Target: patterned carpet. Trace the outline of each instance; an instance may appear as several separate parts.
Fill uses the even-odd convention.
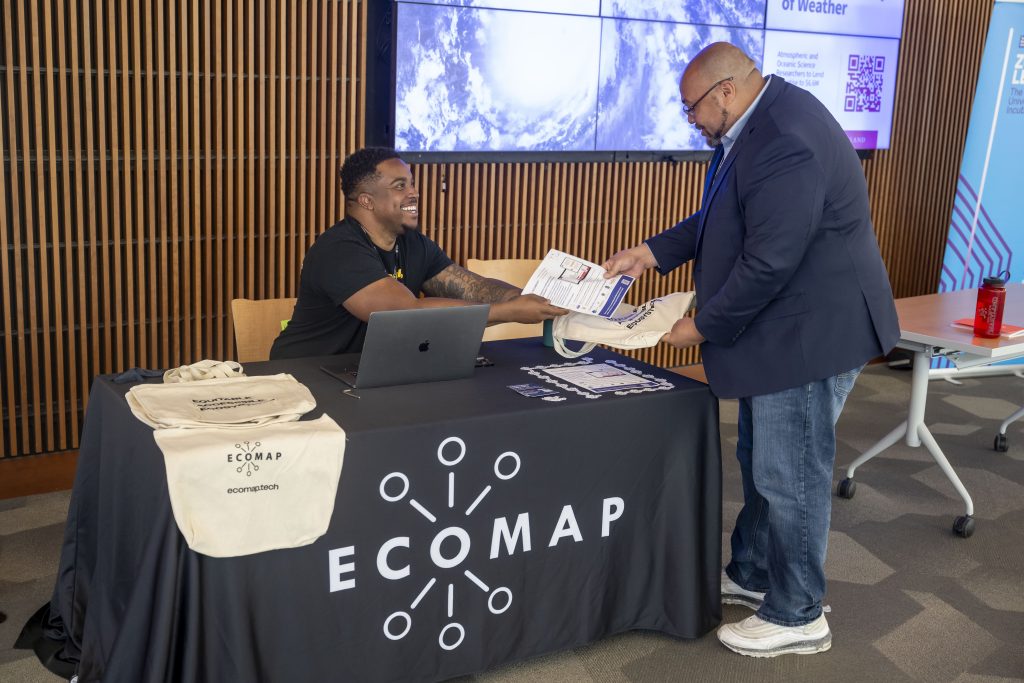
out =
[[[547,656],[459,680],[501,683],[508,681],[608,682],[825,680],[830,681],[914,681],[970,683],[1024,682],[1024,419],[1008,427],[1009,453],[996,453],[991,446],[1000,423],[1024,402],[1024,380],[1014,377],[964,379],[959,386],[942,380],[931,382],[927,418],[932,432],[975,501],[976,532],[969,540],[951,533],[953,518],[964,513],[962,503],[926,450],[899,443],[857,470],[857,491],[852,501],[835,498],[828,561],[830,621],[834,639],[830,653],[806,657],[792,655],[766,660],[742,657],[725,650],[711,634],[697,641],[681,641],[653,633],[626,633],[577,650]],[[10,648],[27,617],[50,597],[69,497],[65,492],[0,502],[0,607],[9,617],[0,627],[0,681],[59,681],[39,665],[30,652]],[[892,429],[905,417],[911,373],[874,365],[863,373],[839,423],[836,482],[845,477],[845,465]],[[740,483],[733,453],[736,434],[736,402],[721,402],[724,471],[724,526],[728,529],[739,509]],[[726,621],[740,620],[750,612],[739,606],[724,607]]]

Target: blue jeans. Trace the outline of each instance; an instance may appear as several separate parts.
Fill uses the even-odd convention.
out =
[[[835,455],[835,425],[860,372],[860,367],[835,376],[772,394],[739,399],[737,456],[742,474],[744,505],[738,516],[731,539],[732,559],[725,571],[731,579],[747,590],[766,592],[765,600],[757,613],[763,620],[786,627],[807,624],[820,616],[826,586],[824,571],[831,507],[831,489]]]

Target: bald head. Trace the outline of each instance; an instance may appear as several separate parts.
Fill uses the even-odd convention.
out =
[[[760,80],[760,75],[753,60],[737,47],[729,43],[723,42],[717,42],[709,45],[699,52],[687,66],[684,73],[683,78],[701,78],[709,84],[731,76],[737,84],[746,83],[751,73],[757,73],[757,79]]]
[[[718,146],[721,137],[749,107],[754,101],[764,85],[764,80],[754,61],[736,46],[725,42],[715,42],[702,49],[686,66],[680,82],[680,95],[693,124],[705,137],[711,146]]]

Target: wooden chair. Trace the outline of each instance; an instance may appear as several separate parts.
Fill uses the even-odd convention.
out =
[[[242,363],[268,360],[271,346],[283,327],[283,323],[290,319],[297,298],[279,298],[262,300],[240,299],[233,299],[231,303],[232,321],[236,344],[236,360]]]
[[[518,287],[524,287],[535,270],[542,262],[538,259],[499,259],[491,260],[467,259],[467,269],[482,276],[501,280]],[[496,324],[485,329],[483,341],[543,336],[543,323],[530,324],[511,323]]]

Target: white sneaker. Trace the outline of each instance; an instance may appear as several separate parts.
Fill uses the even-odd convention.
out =
[[[815,620],[805,625],[788,627],[776,625],[765,621],[755,615],[751,616],[740,622],[721,626],[717,633],[719,640],[729,649],[740,654],[756,657],[772,657],[783,654],[810,654],[827,651],[831,645],[831,634],[824,613]]]
[[[765,592],[758,592],[746,590],[733,581],[723,569],[721,575],[721,598],[723,604],[734,604],[746,606],[756,611],[761,607],[765,596]]]

